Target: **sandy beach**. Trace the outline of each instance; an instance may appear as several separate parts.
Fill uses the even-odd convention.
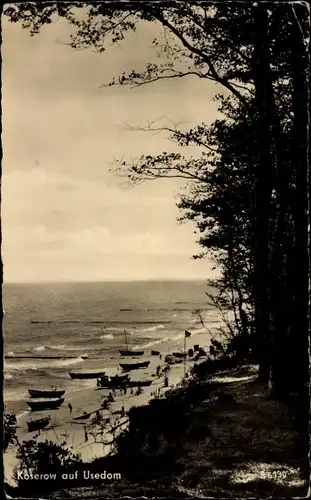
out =
[[[80,453],[83,461],[87,462],[99,457],[107,455],[112,450],[111,443],[118,432],[126,428],[128,420],[126,413],[131,407],[144,405],[157,394],[163,394],[168,390],[176,386],[184,376],[184,371],[189,369],[195,361],[190,358],[186,360],[185,367],[183,362],[171,365],[168,374],[168,387],[164,387],[164,378],[165,356],[175,350],[182,350],[184,343],[183,337],[176,345],[161,345],[161,356],[148,356],[150,367],[129,372],[132,380],[146,380],[152,378],[153,382],[150,387],[143,387],[143,392],[137,396],[135,388],[132,395],[129,388],[126,395],[118,389],[113,397],[115,401],[111,403],[108,410],[103,410],[101,406],[102,402],[108,395],[110,390],[96,387],[96,379],[84,380],[72,380],[69,390],[66,390],[64,403],[58,410],[34,411],[24,411],[17,416],[18,425],[17,430],[17,436],[20,442],[30,439],[34,436],[43,441],[47,439],[56,443],[67,442],[68,446],[73,448],[75,453]],[[19,465],[16,457],[17,447],[11,443],[4,455],[4,468],[5,480],[14,486],[13,469]],[[195,343],[208,350],[210,335],[204,331],[187,338],[186,349],[192,348]],[[28,432],[27,421],[51,415],[51,422],[48,427],[40,431]],[[107,423],[99,425],[94,425],[94,419],[98,410]],[[76,419],[85,412],[92,414],[86,419]],[[156,376],[157,366],[161,367],[160,376]],[[108,368],[107,375],[116,374],[116,370],[112,374]],[[122,418],[121,413],[122,406],[125,413]],[[73,406],[70,414],[69,402]],[[149,354],[146,350],[144,358]],[[26,394],[24,399],[29,399]],[[113,434],[110,430],[115,429]],[[128,361],[133,359],[128,357]],[[38,380],[38,389],[40,384]],[[120,369],[117,373],[121,373]]]

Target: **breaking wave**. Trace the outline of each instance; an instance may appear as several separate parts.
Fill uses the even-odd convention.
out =
[[[161,324],[157,325],[150,327],[142,329],[142,332],[147,333],[147,332],[151,332],[159,330],[165,329],[165,325],[164,324]]]
[[[45,351],[45,346],[41,345],[41,346],[34,347],[33,350],[37,352],[41,352]]]
[[[39,371],[46,368],[51,368],[49,369],[64,367],[77,364],[86,360],[82,358],[88,356],[88,354],[84,354],[78,357],[70,359],[58,360],[47,359],[45,360],[39,359],[35,362],[33,358],[30,363],[26,361],[8,362],[4,362],[4,368],[6,376],[10,375],[14,375],[14,373],[24,373],[28,371]]]

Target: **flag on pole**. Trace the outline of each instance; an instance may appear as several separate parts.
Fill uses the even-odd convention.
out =
[[[190,332],[186,330],[185,331],[185,338],[187,338],[191,336],[191,332]]]

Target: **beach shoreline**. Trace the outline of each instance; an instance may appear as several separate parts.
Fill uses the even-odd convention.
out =
[[[184,336],[180,336],[179,342],[172,344],[161,345],[161,356],[149,356],[150,363],[147,368],[130,371],[129,375],[134,380],[152,380],[152,384],[148,387],[144,387],[142,394],[132,394],[129,388],[126,395],[117,390],[108,411],[101,407],[102,402],[108,395],[110,390],[96,387],[96,379],[70,381],[71,387],[66,391],[64,404],[58,410],[36,411],[22,411],[17,417],[17,437],[20,442],[31,439],[36,435],[39,441],[50,440],[58,444],[66,441],[67,445],[76,453],[80,453],[83,462],[89,462],[97,458],[105,456],[111,452],[111,445],[117,433],[126,428],[127,422],[126,414],[132,407],[145,405],[154,397],[161,397],[181,381],[185,373],[194,363],[193,358],[187,358],[185,362],[170,365],[168,373],[168,386],[165,386],[164,381],[165,374],[163,370],[167,364],[164,357],[174,351],[182,350],[184,344]],[[17,447],[11,444],[4,455],[4,469],[5,481],[12,486],[16,485],[13,475],[14,469],[18,469],[18,461],[16,457]],[[195,334],[186,340],[186,352],[197,343],[207,351],[211,336],[205,331]],[[51,421],[47,428],[34,432],[28,432],[27,421],[43,417],[43,416],[51,415]],[[97,426],[92,422],[98,411],[103,419],[109,419],[109,426]],[[76,419],[84,413],[92,414],[89,419]],[[157,367],[160,367],[160,376],[156,377]],[[112,433],[108,430],[117,427],[117,431]],[[72,406],[72,413],[68,407],[69,402]],[[125,361],[125,358],[119,358],[119,362]],[[107,373],[112,375],[112,367]],[[126,416],[121,417],[122,410]],[[134,361],[132,357],[128,361]]]

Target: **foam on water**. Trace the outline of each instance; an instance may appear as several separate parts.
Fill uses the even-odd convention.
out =
[[[159,330],[165,329],[165,325],[163,324],[158,324],[160,325],[156,325],[152,327],[143,328],[141,331],[145,333],[149,332],[153,332]]]
[[[45,346],[43,345],[35,347],[32,349],[37,352],[41,352],[45,351]]]

